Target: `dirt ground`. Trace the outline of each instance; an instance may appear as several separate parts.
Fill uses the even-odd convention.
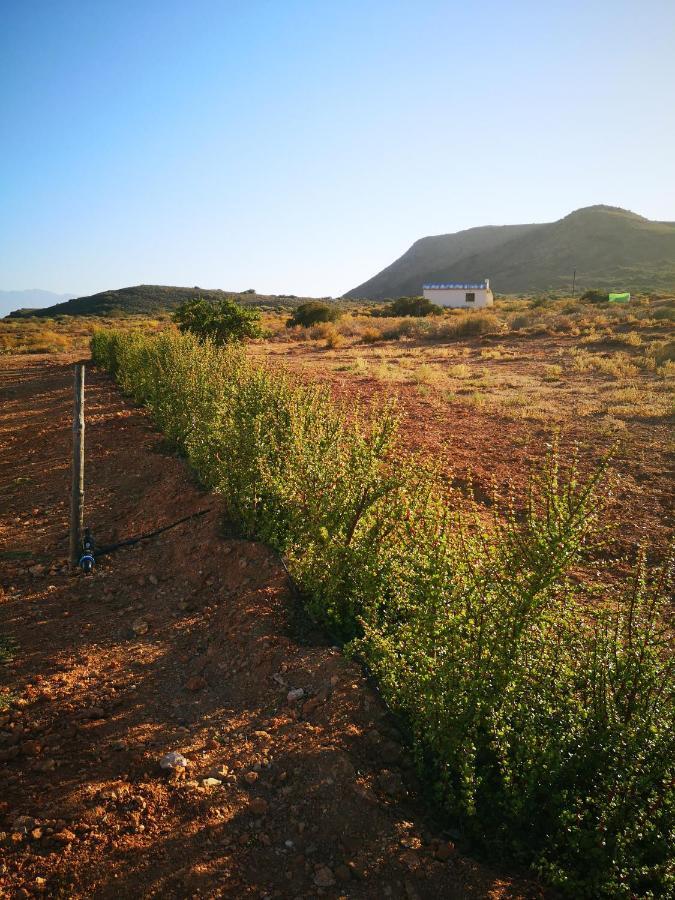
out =
[[[262,546],[225,538],[220,531],[220,501],[198,489],[182,461],[168,454],[143,412],[126,403],[106,377],[87,371],[87,520],[101,544],[144,533],[205,508],[209,513],[101,560],[92,576],[72,575],[66,567],[72,370],[67,358],[4,357],[0,369],[0,637],[14,641],[14,658],[0,669],[5,706],[0,711],[0,897],[42,896],[71,898],[168,897],[522,898],[544,896],[537,884],[470,858],[457,835],[440,828],[423,804],[400,736],[357,666],[328,645],[298,637],[296,606],[278,559]],[[163,772],[159,760],[174,750],[186,757],[187,767]]]

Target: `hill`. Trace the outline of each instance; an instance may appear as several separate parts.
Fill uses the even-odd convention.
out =
[[[75,296],[72,292],[61,294],[39,289],[29,289],[25,290],[0,290],[0,318],[12,310],[40,308],[67,300]]]
[[[189,298],[199,297],[212,301],[228,297],[233,297],[243,304],[252,306],[291,307],[298,305],[308,298],[299,298],[292,295],[259,295],[253,291],[241,292],[230,292],[221,290],[154,285],[140,285],[115,290],[111,290],[88,296],[75,298],[40,309],[20,309],[11,313],[9,318],[40,317],[53,317],[65,315],[102,316],[135,315],[154,315],[161,312],[174,309]]]
[[[639,291],[675,291],[675,222],[655,222],[617,207],[593,206],[578,210],[553,223],[478,227],[456,233],[422,238],[397,260],[375,276],[347,293],[348,298],[380,299],[420,294],[424,282],[474,281],[490,278],[493,289],[501,293],[525,293],[571,289],[573,270],[577,270],[577,287]]]

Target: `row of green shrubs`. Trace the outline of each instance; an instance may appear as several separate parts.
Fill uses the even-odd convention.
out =
[[[562,470],[553,452],[522,506],[498,507],[488,524],[470,502],[458,500],[432,471],[397,449],[395,413],[386,406],[368,415],[337,407],[323,388],[299,383],[292,377],[250,361],[240,347],[221,348],[174,331],[151,337],[106,330],[92,340],[94,362],[114,375],[127,395],[148,407],[159,428],[186,456],[205,486],[223,496],[229,516],[242,535],[264,541],[283,555],[311,613],[367,664],[386,700],[406,725],[417,761],[447,816],[467,839],[533,866],[548,882],[573,897],[652,897],[672,895],[675,885],[671,841],[675,827],[673,681],[663,624],[668,591],[665,568],[650,574],[640,561],[630,582],[619,586],[594,565],[593,579],[579,577],[598,538],[597,512],[605,466],[584,478],[572,466]]]
[[[424,297],[401,297],[396,300],[388,302],[385,306],[372,308],[369,314],[374,317],[414,317],[421,318],[429,316],[443,316],[443,309]],[[344,315],[345,310],[335,305],[317,301],[310,301],[297,307],[286,323],[288,327],[300,326],[307,327],[322,323],[335,322]]]

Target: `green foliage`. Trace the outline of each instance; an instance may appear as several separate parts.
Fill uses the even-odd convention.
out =
[[[174,312],[173,318],[180,330],[190,332],[203,340],[208,339],[220,346],[228,343],[239,342],[247,338],[257,338],[262,335],[259,311],[241,306],[228,297],[214,302],[209,302],[201,298],[187,300]]]
[[[508,852],[535,866],[549,882],[571,897],[655,897],[672,895],[675,885],[671,846],[675,829],[673,675],[664,626],[670,569],[649,574],[641,559],[629,584],[621,586],[600,571],[580,579],[588,552],[597,544],[597,513],[603,467],[583,479],[572,465],[562,472],[555,451],[532,487],[524,509],[495,507],[494,521],[485,523],[476,506],[467,508],[422,464],[397,452],[395,414],[385,407],[368,418],[336,408],[325,390],[252,363],[238,346],[222,350],[189,334],[164,333],[154,338],[116,332],[97,332],[91,342],[95,362],[115,374],[124,390],[148,406],[159,427],[187,456],[204,485],[223,495],[230,518],[245,536],[263,540],[281,552],[312,613],[366,661],[389,705],[407,721],[420,769],[435,786],[439,802],[466,835],[498,852]]]
[[[442,315],[443,312],[441,308],[428,299],[423,297],[400,297],[379,310],[374,311],[372,315],[377,315],[385,317],[421,317]]]
[[[607,303],[609,300],[609,293],[595,289],[585,291],[580,300],[591,303]]]
[[[318,323],[333,322],[340,318],[342,314],[341,310],[336,307],[320,301],[312,301],[302,304],[294,311],[292,316],[287,320],[287,327],[292,327],[298,325],[305,327],[309,327]]]

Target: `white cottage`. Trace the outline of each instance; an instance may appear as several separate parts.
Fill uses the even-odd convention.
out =
[[[449,283],[427,284],[423,285],[423,296],[440,306],[455,308],[481,308],[493,306],[494,300],[488,279],[482,282],[470,283]]]

